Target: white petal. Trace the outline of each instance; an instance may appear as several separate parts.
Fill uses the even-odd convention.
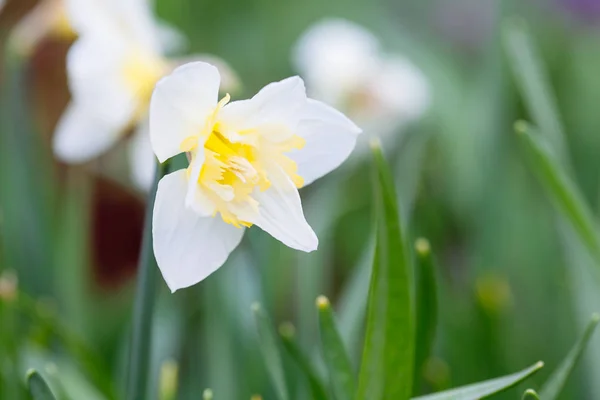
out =
[[[352,22],[342,19],[326,19],[311,26],[298,41],[293,51],[293,63],[300,73],[306,80],[310,95],[333,104],[340,104],[348,93],[364,84],[373,74],[379,62],[379,44],[377,38],[366,29]]]
[[[81,35],[102,35],[104,39],[126,41],[134,43],[148,51],[160,53],[162,49],[160,37],[160,27],[154,18],[149,1],[144,0],[64,0],[71,25]]]
[[[369,88],[378,105],[383,111],[399,117],[403,120],[413,120],[422,116],[429,106],[431,101],[431,92],[428,80],[422,71],[405,58],[398,56],[392,56],[382,62],[379,73],[374,76],[370,84]]]
[[[92,113],[87,109],[71,102],[68,106],[57,125],[53,139],[53,150],[56,156],[61,160],[68,163],[80,163],[88,161],[97,156],[103,153],[115,144],[121,136],[120,126],[115,126],[108,121]]]
[[[286,174],[277,167],[269,169],[269,177],[272,182],[271,187],[263,192],[258,189],[254,191],[252,197],[259,202],[259,214],[241,218],[256,225],[284,244],[291,248],[307,252],[315,251],[318,246],[318,238],[304,217],[300,197],[297,189]]]
[[[357,135],[361,133],[361,129],[340,112],[321,102],[309,99],[303,114],[303,118],[298,127],[297,134],[306,140],[305,146],[300,150],[293,151],[288,155],[298,164],[298,173],[304,180],[305,185],[307,185],[338,167],[351,153],[356,143]]]
[[[162,274],[169,288],[173,291],[196,284],[204,279],[225,263],[231,251],[235,249],[241,240],[245,230],[226,223],[219,217],[202,217],[183,205],[187,187],[186,170],[179,170],[164,177],[159,183],[153,214],[153,244],[155,257]]]
[[[191,208],[197,213],[202,216],[212,216],[215,212],[215,205],[208,197],[198,182],[205,159],[204,147],[205,136],[200,136],[198,146],[200,150],[194,153],[190,164],[189,175],[187,181],[187,191],[185,199],[185,206]]]
[[[193,62],[177,68],[169,75],[160,80],[157,84],[153,93],[150,106],[150,136],[153,149],[159,160],[161,162],[181,152],[180,147],[182,141],[189,136],[198,135],[204,127],[207,115],[213,110],[217,103],[220,78],[217,68],[209,64],[201,62]]]
[[[298,75],[281,81],[268,84],[257,93],[252,99],[233,102],[225,106],[219,116],[227,126],[237,130],[254,128],[264,125],[274,125],[279,124],[287,126],[290,130],[294,130],[300,118],[306,103],[306,94],[303,80]]]
[[[147,192],[151,187],[155,176],[157,160],[152,150],[150,142],[148,120],[146,117],[143,122],[136,129],[128,145],[129,158],[131,167],[132,178],[135,185],[140,189]]]
[[[98,118],[105,120],[112,126],[119,126],[123,129],[130,123],[138,106],[135,94],[131,88],[127,86],[123,72],[123,65],[131,49],[123,42],[105,40],[95,35],[86,35],[76,41],[69,51],[67,58],[67,68],[72,99],[78,105],[94,111]]]

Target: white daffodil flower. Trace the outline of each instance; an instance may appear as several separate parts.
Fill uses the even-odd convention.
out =
[[[340,112],[318,101],[307,98],[302,78],[292,77],[266,86],[249,100],[229,102],[229,95],[218,101],[220,78],[217,68],[207,63],[197,62],[184,65],[158,82],[152,96],[150,108],[150,137],[153,150],[160,162],[185,151],[191,161],[187,170],[175,171],[160,180],[156,197],[153,218],[153,244],[155,256],[164,278],[172,291],[193,285],[207,277],[225,262],[229,254],[239,243],[246,227],[256,225],[289,247],[308,252],[317,249],[318,239],[304,217],[298,190],[339,166],[350,154],[361,130]]]
[[[72,99],[56,128],[53,145],[56,156],[66,163],[84,163],[100,155],[117,143],[129,129],[136,126],[129,148],[134,183],[142,189],[149,189],[154,173],[155,158],[149,144],[147,113],[151,94],[155,84],[161,77],[172,69],[173,64],[164,56],[172,42],[164,40],[163,29],[153,17],[147,0],[66,0],[66,5],[72,26],[80,35],[79,39],[74,43],[67,56],[67,69]]]
[[[362,125],[382,136],[398,127],[423,115],[430,103],[430,89],[428,81],[422,72],[408,60],[398,55],[388,54],[382,51],[378,39],[369,31],[349,21],[341,19],[326,19],[310,27],[297,42],[293,54],[293,63],[306,80],[308,92],[315,97],[341,109]]]

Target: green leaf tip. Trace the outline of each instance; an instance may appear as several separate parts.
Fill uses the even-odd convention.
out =
[[[37,370],[33,369],[29,369],[26,374],[27,384],[29,392],[33,400],[55,400],[56,398],[45,380]]]
[[[213,398],[213,391],[209,388],[208,388],[204,390],[202,396],[203,400],[212,400]]]
[[[412,398],[412,400],[469,400],[486,398],[504,391],[515,386],[539,371],[545,365],[541,360],[533,365],[525,369],[515,373],[484,381],[459,387],[452,389],[427,395]]]
[[[329,299],[325,296],[323,295],[321,295],[317,297],[316,302],[316,306],[319,308],[317,309],[324,310],[330,308],[330,303]]]
[[[278,329],[279,332],[282,337],[290,339],[294,337],[295,335],[296,330],[294,326],[291,322],[285,322],[281,324],[280,325]]]
[[[431,246],[429,241],[425,238],[418,238],[415,242],[415,249],[420,256],[427,256],[431,251]]]
[[[379,138],[378,137],[374,137],[372,138],[371,138],[369,143],[372,150],[380,150],[381,148],[381,142]]]
[[[554,400],[558,398],[586,348],[594,333],[600,319],[598,314],[594,313],[591,317],[589,322],[586,328],[577,341],[563,360],[556,369],[552,372],[550,376],[540,389],[540,397],[545,400]]]
[[[519,134],[526,134],[529,129],[529,123],[523,120],[517,120],[514,124],[513,126],[516,133]]]
[[[523,400],[531,399],[536,400],[540,400],[539,396],[535,390],[531,389],[527,389],[523,394],[522,399]]]

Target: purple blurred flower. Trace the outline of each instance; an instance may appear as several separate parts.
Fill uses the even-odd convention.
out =
[[[595,22],[600,20],[600,0],[558,0],[560,4],[578,17],[585,21],[590,22]]]

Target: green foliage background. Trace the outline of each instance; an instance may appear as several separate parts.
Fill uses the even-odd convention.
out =
[[[432,83],[434,103],[427,117],[407,129],[398,148],[387,151],[406,226],[407,241],[428,237],[433,249],[438,280],[438,325],[431,357],[425,363],[415,395],[513,373],[541,359],[547,367],[517,389],[498,395],[497,399],[517,399],[527,387],[539,388],[579,336],[593,311],[600,310],[600,285],[594,260],[569,229],[532,169],[512,124],[519,119],[531,121],[554,141],[536,109],[545,98],[529,98],[513,69],[520,61],[530,68],[531,61],[507,50],[503,27],[516,16],[526,23],[557,106],[550,114],[563,122],[564,149],[552,144],[581,195],[597,219],[600,176],[600,28],[578,20],[554,2],[337,0],[321,1],[156,0],[157,13],[187,34],[191,53],[213,53],[225,59],[237,71],[244,85],[240,97],[248,96],[267,83],[296,73],[290,64],[290,48],[308,25],[326,16],[344,17],[364,25],[380,36],[386,48],[407,55],[425,71]],[[25,371],[32,366],[46,373],[56,395],[63,393],[74,399],[122,398],[134,286],[131,280],[113,289],[99,289],[92,273],[91,215],[95,193],[94,180],[86,169],[57,167],[41,132],[47,122],[31,92],[35,89],[31,68],[5,56],[1,79],[0,128],[0,270],[16,271],[19,281],[17,299],[0,302],[0,399],[25,399]],[[205,388],[212,388],[216,399],[247,399],[255,393],[272,400],[276,395],[263,359],[250,304],[259,300],[275,325],[288,320],[295,326],[297,344],[323,369],[318,353],[318,315],[313,301],[325,293],[337,310],[340,330],[356,372],[361,353],[364,312],[374,233],[370,167],[366,164],[332,174],[302,192],[307,218],[321,239],[317,254],[294,253],[258,229],[252,229],[224,267],[195,287],[171,294],[160,280],[153,331],[150,388],[158,397],[162,364],[171,358],[178,364],[177,399],[198,399]],[[595,337],[562,394],[563,399],[600,399],[600,338]],[[297,399],[308,398],[308,385],[286,352],[282,360],[289,392]],[[1,36],[5,38],[12,21],[5,17]]]

